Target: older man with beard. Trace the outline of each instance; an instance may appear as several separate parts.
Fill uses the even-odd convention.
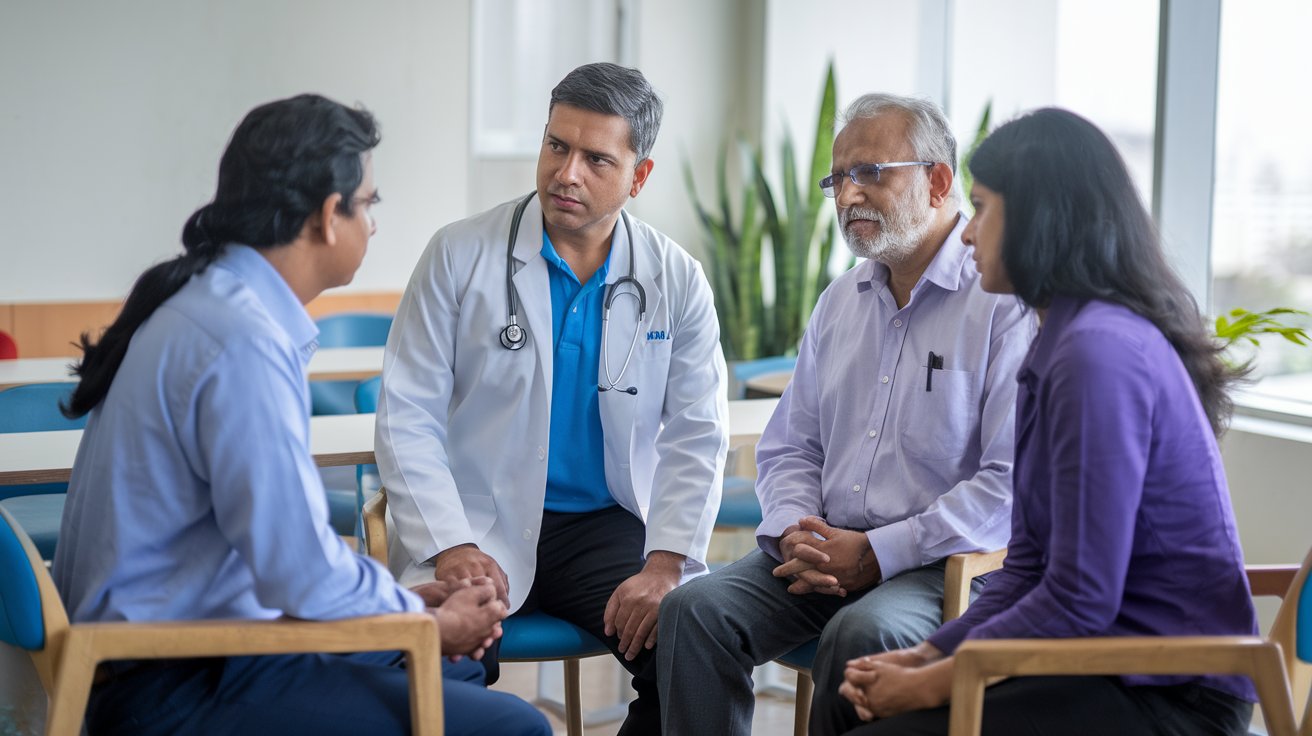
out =
[[[1015,299],[985,293],[961,235],[966,223],[955,182],[956,143],[945,116],[932,102],[873,93],[851,104],[834,145],[832,174],[818,184],[834,199],[845,240],[855,254],[867,259],[835,281],[820,298],[801,344],[796,371],[757,447],[763,521],[757,531],[759,551],[666,595],[659,617],[659,679],[665,733],[749,734],[753,706],[751,670],[818,636],[811,731],[824,732],[834,710],[853,707],[837,694],[848,658],[917,644],[940,626],[946,556],[1006,546],[1009,527],[1016,373],[1034,333],[1034,322]]]

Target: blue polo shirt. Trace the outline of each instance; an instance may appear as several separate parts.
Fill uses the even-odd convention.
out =
[[[544,507],[547,511],[574,513],[590,512],[616,505],[605,481],[603,436],[599,411],[598,370],[602,336],[602,314],[609,257],[585,284],[581,284],[566,261],[560,257],[544,228],[541,254],[547,262],[552,304],[553,342],[553,378],[546,491]]]

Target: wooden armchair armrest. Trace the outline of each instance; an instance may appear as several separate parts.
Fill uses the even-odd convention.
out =
[[[1292,699],[1279,644],[1259,637],[1227,636],[1221,637],[1103,637],[1072,639],[1042,639],[967,641],[955,653],[950,726],[950,736],[977,736],[980,727],[985,683],[988,678],[1029,675],[1126,675],[1214,674],[1247,676],[1254,681],[1271,736],[1294,736],[1295,730]]]
[[[969,605],[971,583],[976,577],[1000,569],[1006,556],[1006,548],[989,552],[955,554],[948,557],[946,562],[943,613],[943,621],[946,622],[960,617]]]
[[[1253,596],[1274,596],[1284,599],[1300,569],[1299,565],[1247,565],[1245,569]]]
[[[326,652],[331,653],[398,650],[406,653],[413,732],[425,736],[436,736],[442,733],[442,706],[440,676],[440,640],[435,619],[426,613],[404,613],[353,618],[335,621],[310,621],[283,619],[269,621],[119,622],[74,625],[67,630],[52,700],[59,705],[50,709],[53,718],[47,733],[78,733],[97,664],[109,660],[261,655]]]

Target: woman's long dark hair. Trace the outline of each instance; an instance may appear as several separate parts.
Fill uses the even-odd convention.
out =
[[[1065,110],[1046,107],[1003,124],[982,143],[968,164],[976,182],[1003,195],[1006,212],[1001,260],[1020,300],[1035,308],[1046,308],[1056,294],[1082,299],[1094,298],[1120,304],[1152,322],[1172,344],[1190,375],[1215,434],[1222,433],[1233,408],[1227,389],[1243,376],[1220,360],[1221,348],[1206,330],[1195,300],[1166,261],[1155,226],[1142,205],[1124,163],[1109,139],[1088,120]]]
[[[74,370],[81,380],[62,411],[72,419],[92,411],[105,398],[136,330],[164,302],[221,256],[227,243],[242,243],[262,250],[288,244],[299,235],[306,221],[334,193],[342,194],[337,210],[349,217],[354,207],[352,199],[364,175],[363,154],[377,145],[381,139],[374,119],[366,110],[349,108],[317,95],[302,95],[256,107],[238,125],[221,159],[215,199],[192,214],[182,229],[183,255],[150,268],[137,279],[118,316],[96,343],[87,332],[80,337],[83,358]]]

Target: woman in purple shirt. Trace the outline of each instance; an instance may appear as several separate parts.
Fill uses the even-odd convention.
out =
[[[854,709],[832,715],[834,733],[877,717],[881,719],[856,729],[860,734],[946,734],[954,649],[965,639],[1255,634],[1256,622],[1216,438],[1231,410],[1226,388],[1238,377],[1220,359],[1192,297],[1168,266],[1149,217],[1112,142],[1088,121],[1059,109],[1042,109],[1001,126],[980,147],[969,165],[976,181],[970,195],[977,212],[965,231],[986,291],[1015,294],[1041,317],[1041,329],[1019,374],[1012,539],[1006,563],[963,617],[945,625],[918,647],[851,661],[841,690]],[[1250,681],[1237,677],[1017,677],[985,691],[984,734],[1245,734],[1255,695]]]

